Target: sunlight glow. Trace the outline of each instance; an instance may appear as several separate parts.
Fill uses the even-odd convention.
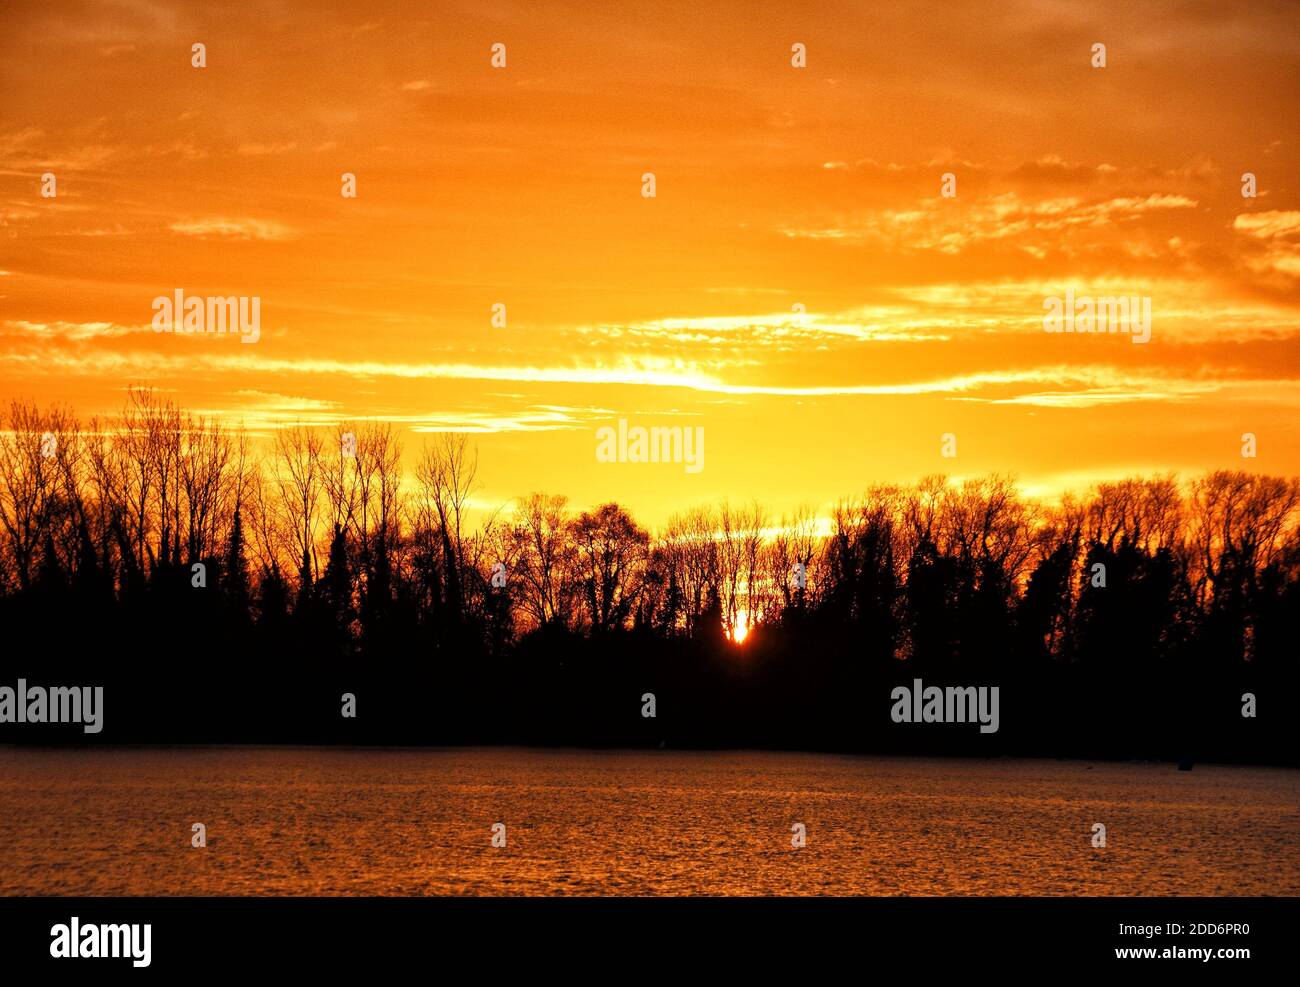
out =
[[[747,610],[740,610],[737,614],[734,625],[732,627],[729,635],[734,644],[743,644],[749,633],[749,615]]]

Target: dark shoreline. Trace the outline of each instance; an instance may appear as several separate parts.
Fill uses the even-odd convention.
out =
[[[769,746],[699,746],[542,744],[506,741],[501,742],[445,743],[340,741],[311,743],[280,741],[255,742],[237,741],[138,741],[99,743],[51,738],[23,740],[0,736],[0,750],[40,752],[82,752],[97,751],[131,753],[141,751],[338,751],[420,753],[464,753],[514,750],[532,754],[668,754],[731,755],[762,754],[919,761],[939,760],[1000,762],[1029,761],[1080,764],[1103,764],[1162,765],[1177,770],[1181,762],[1175,758],[1108,756],[1090,756],[1085,754],[1001,753],[981,753],[958,750],[927,752],[869,749],[798,748]],[[1206,758],[1193,761],[1193,767],[1264,768],[1300,771],[1300,763],[1284,761],[1234,760]]]
[[[955,752],[942,754],[748,747],[709,747],[545,746],[509,743],[482,743],[458,745],[335,743],[316,744],[223,742],[195,743],[148,742],[107,744],[55,743],[20,743],[0,740],[0,750],[49,753],[103,751],[108,752],[277,751],[433,753],[459,753],[517,751],[532,754],[664,754],[735,755],[762,754],[900,761],[927,761],[1046,762],[1085,765],[1161,765],[1177,770],[1179,762],[1169,759],[1002,754],[990,755]],[[1196,761],[1194,767],[1269,769],[1288,771],[1300,770],[1300,764],[1211,760]]]
[[[1300,766],[1296,721],[1285,711],[1291,669],[1202,669],[1193,683],[1134,661],[1125,675],[1080,666],[912,668],[912,662],[871,663],[831,654],[800,662],[782,650],[693,647],[671,649],[630,636],[617,647],[586,647],[563,656],[517,655],[481,666],[438,668],[429,660],[413,667],[247,655],[222,661],[220,642],[194,642],[194,654],[172,669],[155,661],[125,668],[111,661],[57,661],[39,655],[8,665],[0,686],[23,678],[31,686],[104,686],[99,733],[85,734],[82,723],[0,723],[0,745],[67,747],[232,745],[414,748],[529,747],[540,749],[747,750],[862,755],[1134,761]],[[891,691],[919,677],[928,685],[997,686],[1001,716],[996,733],[981,733],[979,723],[893,723]],[[1257,697],[1257,716],[1243,716],[1241,696]],[[355,717],[343,716],[343,695],[355,696]],[[645,695],[655,695],[655,716],[643,716]]]

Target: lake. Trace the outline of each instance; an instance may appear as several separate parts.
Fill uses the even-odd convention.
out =
[[[1199,765],[1189,773],[1158,763],[916,759],[757,752],[700,752],[231,748],[41,750],[0,748],[0,893],[7,895],[593,895],[849,895],[1300,895],[1300,772],[1288,769]],[[191,848],[193,823],[206,825],[207,848]],[[1106,826],[1106,847],[1093,848],[1093,823]],[[795,823],[806,827],[806,847],[791,846]],[[495,823],[505,824],[505,847],[491,845]]]

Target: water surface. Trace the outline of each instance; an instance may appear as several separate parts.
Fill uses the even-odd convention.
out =
[[[272,748],[29,750],[0,748],[0,894],[115,895],[568,894],[873,894],[1300,895],[1300,771],[1201,765],[1186,773],[1164,764],[906,759],[777,753],[588,752],[505,749],[444,751]],[[190,848],[192,823],[207,824],[208,848]],[[1107,848],[1092,848],[1092,826],[1106,825]],[[507,847],[491,846],[491,827],[506,824]],[[791,847],[793,823],[807,828],[807,847]]]

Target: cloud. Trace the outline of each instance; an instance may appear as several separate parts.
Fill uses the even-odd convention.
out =
[[[1260,242],[1264,249],[1260,253],[1245,258],[1244,263],[1247,269],[1265,278],[1281,275],[1272,279],[1282,287],[1294,287],[1291,279],[1300,278],[1300,211],[1270,211],[1238,215],[1233,222],[1233,230]]]
[[[416,363],[276,358],[228,352],[165,354],[157,352],[80,354],[48,351],[37,354],[7,354],[3,361],[29,373],[146,376],[226,373],[263,375],[276,379],[336,376],[355,381],[396,380],[453,380],[680,389],[706,395],[774,397],[887,397],[932,396],[989,403],[1087,407],[1101,403],[1181,401],[1235,387],[1260,391],[1273,386],[1292,399],[1300,392],[1300,383],[1281,377],[1271,381],[1209,380],[1195,374],[1133,370],[1107,364],[1048,364],[1017,368],[993,368],[969,373],[928,376],[890,382],[778,384],[724,378],[699,365],[681,360],[623,360],[614,365],[558,366],[497,366],[461,363]],[[470,424],[485,430],[567,428],[576,417],[564,408],[548,406],[533,414],[482,413],[476,421],[423,422],[423,430],[459,430]],[[286,409],[260,398],[266,411],[286,410],[296,415],[307,409],[294,397]],[[260,390],[248,390],[247,395],[263,395]]]
[[[83,340],[126,336],[130,334],[152,332],[148,325],[130,326],[107,322],[72,322],[58,321],[49,323],[20,320],[6,320],[3,324],[6,330],[13,330],[22,335],[50,338],[60,337],[71,340]]]
[[[1087,202],[1073,195],[1029,202],[1013,191],[991,196],[951,200],[928,198],[907,209],[868,210],[846,225],[820,228],[788,227],[778,230],[785,237],[849,241],[873,241],[903,252],[932,251],[955,255],[976,244],[1002,241],[1036,256],[1061,245],[1062,233],[1085,231],[1097,237],[1114,237],[1114,225],[1137,219],[1148,213],[1195,209],[1198,201],[1178,194],[1117,197]]]
[[[702,345],[742,349],[769,348],[789,350],[845,341],[905,342],[944,341],[950,338],[946,333],[933,331],[934,319],[906,319],[901,306],[879,306],[840,313],[773,313],[737,316],[713,316],[686,318],[669,318],[640,323],[576,327],[574,331],[582,336],[601,337],[631,345],[669,344],[675,346]]]
[[[408,422],[412,431],[419,433],[464,432],[484,434],[506,432],[531,432],[582,429],[587,420],[594,420],[596,416],[574,414],[579,410],[553,407],[545,408],[534,407],[516,412],[450,412],[420,416],[380,416],[380,420]]]
[[[194,408],[193,413],[198,416],[238,420],[246,427],[254,429],[274,428],[295,423],[330,424],[341,419],[339,402],[251,389],[241,389],[233,393],[233,402],[225,408]]]
[[[1246,235],[1262,239],[1296,236],[1300,236],[1300,211],[1271,211],[1267,212],[1242,214],[1235,217],[1233,229]]]
[[[278,222],[254,219],[206,218],[172,223],[169,228],[174,232],[203,239],[221,239],[278,241],[291,239],[297,235],[295,230]]]
[[[508,432],[537,432],[580,429],[613,413],[608,408],[535,405],[515,411],[443,411],[412,414],[390,414],[380,413],[350,414],[341,401],[323,400],[243,388],[231,395],[234,400],[226,408],[194,408],[195,415],[237,421],[251,429],[262,431],[275,429],[298,423],[328,425],[349,421],[372,421],[406,425],[414,433],[463,432],[485,434]]]
[[[1190,402],[1216,396],[1237,401],[1259,399],[1278,404],[1300,405],[1300,381],[1258,380],[1207,381],[1172,377],[1133,376],[1106,386],[1036,391],[1003,398],[963,397],[958,400],[974,401],[997,405],[1015,405],[1070,409],[1083,409],[1106,405],[1158,402]]]

